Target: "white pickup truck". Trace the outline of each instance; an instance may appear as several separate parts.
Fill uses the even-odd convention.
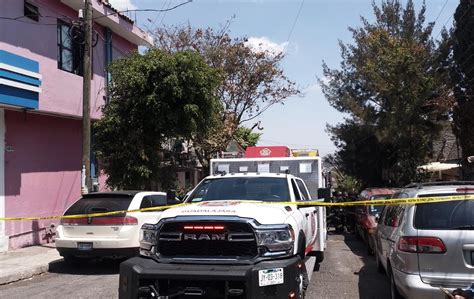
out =
[[[174,207],[162,212],[156,224],[146,224],[142,227],[140,243],[140,256],[123,262],[120,267],[120,277],[119,298],[303,298],[308,282],[308,277],[304,261],[306,256],[316,253],[314,245],[317,240],[317,228],[318,208],[296,204],[312,200],[303,179],[284,173],[276,174],[238,173],[209,176],[199,183],[185,200],[188,205]]]

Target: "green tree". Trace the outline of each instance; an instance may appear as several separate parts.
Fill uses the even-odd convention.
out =
[[[285,56],[283,52],[276,53],[265,49],[256,50],[249,46],[245,37],[232,38],[229,32],[230,21],[217,31],[212,28],[198,29],[189,25],[169,28],[158,28],[155,33],[155,45],[161,49],[172,53],[186,50],[190,50],[200,53],[209,65],[219,69],[223,75],[223,80],[218,88],[218,95],[223,107],[218,119],[213,123],[217,126],[206,134],[201,134],[200,138],[195,138],[193,142],[201,163],[205,166],[210,158],[217,152],[223,151],[240,126],[246,125],[253,127],[252,122],[270,107],[276,104],[283,104],[288,97],[298,94],[299,92],[295,85],[284,73],[280,65]]]
[[[190,138],[200,132],[205,132],[221,105],[216,96],[216,89],[221,79],[219,73],[208,65],[199,54],[188,51],[173,54],[155,49],[153,49],[142,55],[135,53],[128,57],[114,62],[110,67],[112,83],[109,89],[111,100],[103,109],[103,118],[95,124],[96,136],[96,149],[101,165],[108,177],[107,184],[113,188],[155,189],[164,172],[169,179],[173,173],[166,171],[172,164],[163,162],[166,141],[177,137]],[[172,179],[164,184],[170,185],[174,183]],[[162,184],[162,188],[170,187]]]
[[[327,170],[331,171],[331,178],[335,181],[335,185],[330,187],[338,191],[343,192],[347,192],[353,194],[359,194],[362,190],[364,185],[361,180],[343,171],[344,167],[342,163],[342,159],[339,157],[339,153],[326,155],[323,159],[323,167]]]
[[[418,179],[417,166],[422,165],[430,154],[432,141],[439,133],[441,121],[446,119],[446,111],[438,107],[439,97],[445,94],[446,87],[443,76],[436,69],[439,55],[431,36],[433,23],[425,24],[425,4],[417,14],[413,2],[409,0],[404,8],[399,1],[383,1],[379,7],[373,2],[373,10],[375,19],[373,23],[362,17],[362,26],[358,28],[349,28],[354,40],[354,44],[344,44],[340,42],[342,61],[339,69],[331,69],[324,63],[324,75],[328,82],[321,80],[322,90],[330,104],[335,108],[349,116],[343,124],[327,127],[338,148],[338,155],[344,166],[344,171],[369,185],[380,184],[380,182],[401,185]],[[371,168],[374,172],[373,176],[369,174]]]
[[[372,125],[365,125],[348,119],[346,122],[328,128],[332,140],[335,144],[338,150],[329,160],[332,166],[337,168],[340,174],[344,173],[349,176],[355,177],[366,185],[371,186],[382,186],[386,183],[382,180],[385,164],[392,164],[385,160],[392,155],[390,146],[382,143],[378,140],[375,134],[375,130]]]
[[[255,146],[258,142],[262,134],[253,132],[251,128],[243,127],[239,127],[236,131],[234,135],[234,137],[239,144],[243,147],[245,148],[249,146]]]
[[[474,155],[474,62],[474,2],[467,0],[461,0],[454,15],[455,25],[451,38],[452,56],[448,56],[451,61],[451,74],[456,104],[453,109],[454,132],[458,139],[462,152],[463,179],[474,180],[474,163],[469,163],[467,158]]]

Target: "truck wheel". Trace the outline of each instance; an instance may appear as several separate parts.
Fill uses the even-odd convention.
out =
[[[301,271],[298,278],[299,282],[298,287],[298,293],[299,291],[298,298],[300,299],[304,299],[306,294],[307,289],[309,284],[309,280],[306,267],[303,261],[302,264],[303,262],[302,266]]]
[[[305,237],[302,232],[300,233],[302,237],[299,238],[298,254],[300,257],[302,261],[304,261],[306,257],[305,250],[306,241]]]
[[[316,261],[317,265],[318,264],[324,261],[324,253],[323,251],[319,251],[315,253]]]

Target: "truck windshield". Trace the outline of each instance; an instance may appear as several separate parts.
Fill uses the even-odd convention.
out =
[[[286,178],[254,177],[238,177],[234,178],[217,178],[204,180],[190,196],[187,200],[187,202],[195,202],[221,200],[246,200],[269,201],[290,201],[288,186]]]

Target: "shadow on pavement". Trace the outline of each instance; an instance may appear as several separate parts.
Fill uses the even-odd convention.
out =
[[[100,274],[105,275],[111,275],[118,274],[119,272],[120,263],[126,259],[82,259],[77,262],[73,263],[67,263],[63,260],[59,260],[49,263],[49,273],[65,274],[78,275],[96,275]]]
[[[344,241],[354,255],[358,256],[364,265],[356,272],[353,274],[358,275],[359,279],[358,283],[359,295],[360,299],[369,299],[390,298],[389,284],[387,277],[383,274],[377,272],[376,262],[374,257],[369,255],[366,245],[359,238],[358,240],[354,233],[346,233],[344,236]]]

